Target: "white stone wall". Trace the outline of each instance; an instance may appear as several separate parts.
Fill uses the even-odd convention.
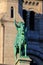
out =
[[[5,30],[4,43],[4,63],[7,64],[14,64],[14,42],[16,35],[17,32],[15,26],[13,22],[5,22],[4,26],[5,24]]]

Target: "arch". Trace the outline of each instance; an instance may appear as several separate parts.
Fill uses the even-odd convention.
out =
[[[38,9],[34,8],[30,8],[27,10],[32,11],[33,11],[38,14],[39,13]]]
[[[12,5],[11,7],[11,18],[15,17],[14,16],[14,9]]]

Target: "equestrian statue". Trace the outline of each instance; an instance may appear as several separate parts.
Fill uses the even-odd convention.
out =
[[[16,58],[16,55],[19,53],[20,56],[22,55],[23,51],[25,52],[25,56],[26,56],[26,39],[25,39],[25,23],[24,22],[16,22],[16,20],[14,21],[14,23],[16,27],[16,30],[17,30],[17,35],[16,35],[16,38],[14,43],[14,54]],[[22,47],[25,49],[22,49]],[[22,49],[22,50],[21,49]]]

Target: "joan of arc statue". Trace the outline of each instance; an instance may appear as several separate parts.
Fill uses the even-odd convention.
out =
[[[15,57],[18,52],[20,55],[22,54],[21,49],[21,45],[25,45],[26,41],[25,43],[25,23],[23,22],[16,22],[16,21],[15,19],[14,23],[16,27],[17,31],[16,39],[14,43],[14,51]],[[25,49],[25,51],[26,51],[26,50]]]

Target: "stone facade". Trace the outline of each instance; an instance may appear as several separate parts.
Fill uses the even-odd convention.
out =
[[[22,1],[20,0],[20,2],[18,3],[19,0],[14,0],[12,1],[12,0],[0,0],[0,64],[3,64],[4,63],[4,64],[14,64],[14,50],[13,50],[13,44],[16,36],[17,31],[16,31],[15,25],[14,25],[14,20],[16,19],[17,22],[19,21],[20,22],[20,21],[24,21],[22,17],[23,17],[22,12],[24,8],[25,10],[27,10],[27,11],[34,11],[35,13],[37,13],[37,14],[43,14],[43,10],[42,7],[43,7],[43,1],[36,1],[36,0],[33,0],[32,1],[31,0],[29,1],[29,0],[27,0],[28,1],[28,3],[26,4],[26,0],[24,0],[24,2],[21,4]],[[43,59],[42,57],[43,57],[43,42],[41,42],[39,43],[39,42],[36,43],[37,40],[36,39],[39,39],[39,36],[40,36],[41,39],[43,38],[43,31],[42,31],[43,29],[42,28],[43,28],[43,25],[42,25],[43,24],[43,16],[41,15],[41,16],[40,15],[39,16],[38,15],[36,15],[36,18],[39,17],[38,20],[36,19],[36,21],[39,21],[40,20],[40,22],[38,24],[40,24],[39,28],[40,27],[40,35],[39,35],[39,31],[37,32],[37,31],[28,31],[28,34],[30,34],[28,35],[28,38],[30,38],[30,37],[33,38],[33,42],[32,42],[29,40],[29,42],[28,42],[28,49],[30,49],[30,50],[27,50],[28,53],[28,52],[31,58],[34,59],[36,57],[36,59],[35,60],[37,60],[38,63],[40,61],[42,63],[42,61],[40,61],[40,59],[37,58],[36,56],[39,56],[41,59]],[[15,12],[13,13],[14,17],[13,18],[11,18],[11,7],[13,7],[13,11]],[[37,6],[36,4],[32,4],[34,2],[37,3],[37,2],[40,3]],[[36,28],[37,28],[37,23],[36,23]],[[36,41],[34,42],[34,37]],[[37,50],[41,52],[37,52]],[[41,64],[39,63],[40,65],[43,65],[43,64]],[[34,51],[35,48],[36,52]],[[29,2],[32,2],[29,4]],[[32,53],[33,53],[33,56],[32,56]],[[34,58],[34,55],[36,55]],[[33,50],[31,50],[32,48]],[[29,36],[29,35],[31,35]],[[33,43],[31,44],[31,43]],[[37,55],[37,54],[39,54]],[[37,30],[37,29],[36,29]],[[38,30],[39,30],[39,29]],[[32,36],[33,35],[33,36]]]

